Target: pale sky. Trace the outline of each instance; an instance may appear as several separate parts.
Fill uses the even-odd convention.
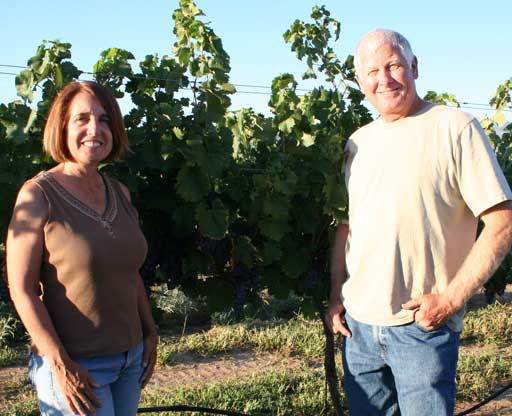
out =
[[[231,83],[236,84],[270,86],[273,78],[281,73],[292,72],[299,79],[306,66],[298,61],[281,36],[297,18],[308,21],[313,5],[325,5],[333,17],[341,22],[341,38],[334,46],[337,53],[343,59],[353,52],[358,39],[367,32],[378,27],[397,30],[408,38],[419,61],[418,93],[422,96],[429,90],[453,93],[463,105],[467,111],[481,117],[493,112],[474,109],[481,104],[486,105],[497,86],[512,77],[512,0],[475,1],[445,0],[384,2],[375,0],[358,1],[328,0],[321,2],[305,0],[197,0],[196,4],[206,15],[205,19],[221,39],[231,59]],[[76,3],[65,1],[3,0],[0,22],[0,65],[24,65],[35,52],[41,41],[58,39],[72,44],[72,61],[80,70],[91,71],[101,52],[110,47],[119,47],[131,51],[137,58],[131,63],[137,73],[139,63],[147,54],[172,55],[172,12],[178,5],[178,0],[148,0],[144,1],[94,0]],[[238,86],[239,91],[232,99],[232,108],[251,107],[267,115],[268,95],[249,92],[266,92],[270,90]],[[0,102],[6,103],[16,99],[14,76],[0,73]],[[18,73],[19,69],[0,66],[0,72]],[[299,83],[300,88],[311,88],[314,83]],[[512,112],[507,112],[507,118],[512,119]]]

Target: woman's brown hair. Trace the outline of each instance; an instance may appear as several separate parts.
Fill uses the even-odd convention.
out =
[[[79,82],[73,81],[66,86],[60,93],[55,100],[50,110],[48,118],[45,126],[43,138],[43,148],[55,161],[60,163],[73,160],[67,145],[67,126],[69,119],[69,108],[72,101],[77,94],[81,92],[85,92],[96,98],[101,104],[109,117],[109,125],[112,133],[113,141],[113,145],[111,153],[104,161],[111,161],[122,157],[129,149],[128,141],[122,115],[118,104],[114,96],[110,90],[103,86],[95,82],[89,81]]]

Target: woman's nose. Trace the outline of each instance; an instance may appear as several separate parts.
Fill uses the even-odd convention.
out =
[[[87,135],[90,136],[96,136],[98,132],[98,124],[94,117],[91,117],[87,125]]]

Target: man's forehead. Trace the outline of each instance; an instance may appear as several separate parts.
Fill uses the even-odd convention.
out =
[[[361,43],[358,48],[358,53],[361,64],[363,64],[369,61],[373,61],[377,59],[388,58],[394,58],[405,59],[403,52],[398,46],[394,45],[387,39],[380,37],[379,38],[369,39],[365,43]],[[377,56],[377,54],[380,50],[380,52]]]
[[[393,49],[398,49],[392,43],[389,38],[386,37],[382,34],[378,32],[374,32],[369,34],[361,40],[358,46],[357,50],[364,53],[370,52],[374,52],[384,46],[389,46]]]

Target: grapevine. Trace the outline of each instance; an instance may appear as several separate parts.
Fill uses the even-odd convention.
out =
[[[275,297],[285,298],[295,292],[303,301],[304,310],[317,311],[325,301],[328,285],[328,252],[335,225],[348,217],[348,201],[342,173],[344,143],[352,132],[373,119],[354,80],[353,56],[342,58],[336,54],[335,42],[341,37],[341,26],[325,7],[313,7],[310,22],[294,21],[284,36],[293,53],[306,64],[303,79],[318,79],[318,85],[305,94],[298,94],[299,79],[283,70],[273,81],[269,102],[270,116],[266,117],[249,108],[232,111],[230,97],[237,90],[230,82],[230,57],[201,10],[192,0],[181,0],[173,14],[175,42],[169,55],[149,54],[136,66],[132,52],[110,47],[101,52],[93,70],[95,79],[112,90],[116,96],[130,98],[134,106],[124,118],[131,149],[126,160],[101,166],[104,172],[126,184],[130,190],[149,248],[148,257],[141,271],[147,288],[158,283],[173,288],[180,287],[188,296],[205,298],[212,311],[232,307],[241,315],[245,303],[257,302],[262,288]],[[43,41],[16,79],[16,87],[20,100],[0,105],[0,225],[1,243],[5,242],[6,229],[17,192],[23,181],[53,164],[41,151],[41,137],[47,113],[56,95],[68,81],[80,78],[81,71],[72,63],[71,45],[60,41]],[[498,87],[490,103],[496,110],[496,115],[483,123],[507,179],[512,182],[512,126],[506,123],[502,110],[510,108],[512,80]],[[510,255],[485,288],[490,298],[512,280]],[[426,98],[437,103],[459,104],[453,95],[429,92]],[[182,88],[192,88],[192,98],[183,98]]]
[[[246,303],[258,303],[263,292],[279,298],[287,298],[293,293],[300,297],[304,314],[322,316],[329,285],[329,248],[335,226],[348,217],[348,201],[342,171],[345,140],[357,129],[373,119],[355,82],[352,55],[342,59],[335,53],[334,43],[341,37],[341,26],[324,7],[313,7],[310,23],[296,20],[284,36],[292,51],[306,66],[302,79],[318,79],[318,85],[305,95],[297,92],[298,80],[281,68],[272,83],[268,118],[248,107],[232,112],[230,96],[237,91],[230,81],[230,59],[221,42],[193,0],[181,0],[173,14],[175,41],[170,55],[149,54],[135,67],[133,53],[116,48],[105,48],[93,70],[95,80],[111,89],[116,96],[130,98],[134,106],[124,118],[131,149],[125,160],[101,166],[104,172],[126,184],[131,193],[149,249],[141,274],[148,292],[156,284],[165,284],[168,289],[181,288],[189,297],[205,299],[211,311],[233,309],[235,317],[242,318]],[[5,242],[6,229],[17,192],[23,181],[53,164],[41,151],[42,132],[48,111],[57,93],[71,80],[78,79],[81,73],[71,61],[71,44],[45,40],[16,79],[16,87],[20,100],[0,105],[0,248]],[[495,116],[482,122],[509,183],[512,179],[512,124],[507,124],[502,110],[511,108],[512,79],[500,85],[490,103],[496,110]],[[504,263],[486,285],[486,294],[490,300],[512,281],[512,257],[509,253]],[[329,383],[336,409],[340,409],[332,350],[329,357]],[[454,95],[429,91],[425,98],[436,103],[459,105]],[[0,284],[0,301],[5,301],[8,296],[4,275]],[[183,97],[182,88],[192,89],[192,98]],[[333,336],[328,336],[328,345],[333,346]]]

